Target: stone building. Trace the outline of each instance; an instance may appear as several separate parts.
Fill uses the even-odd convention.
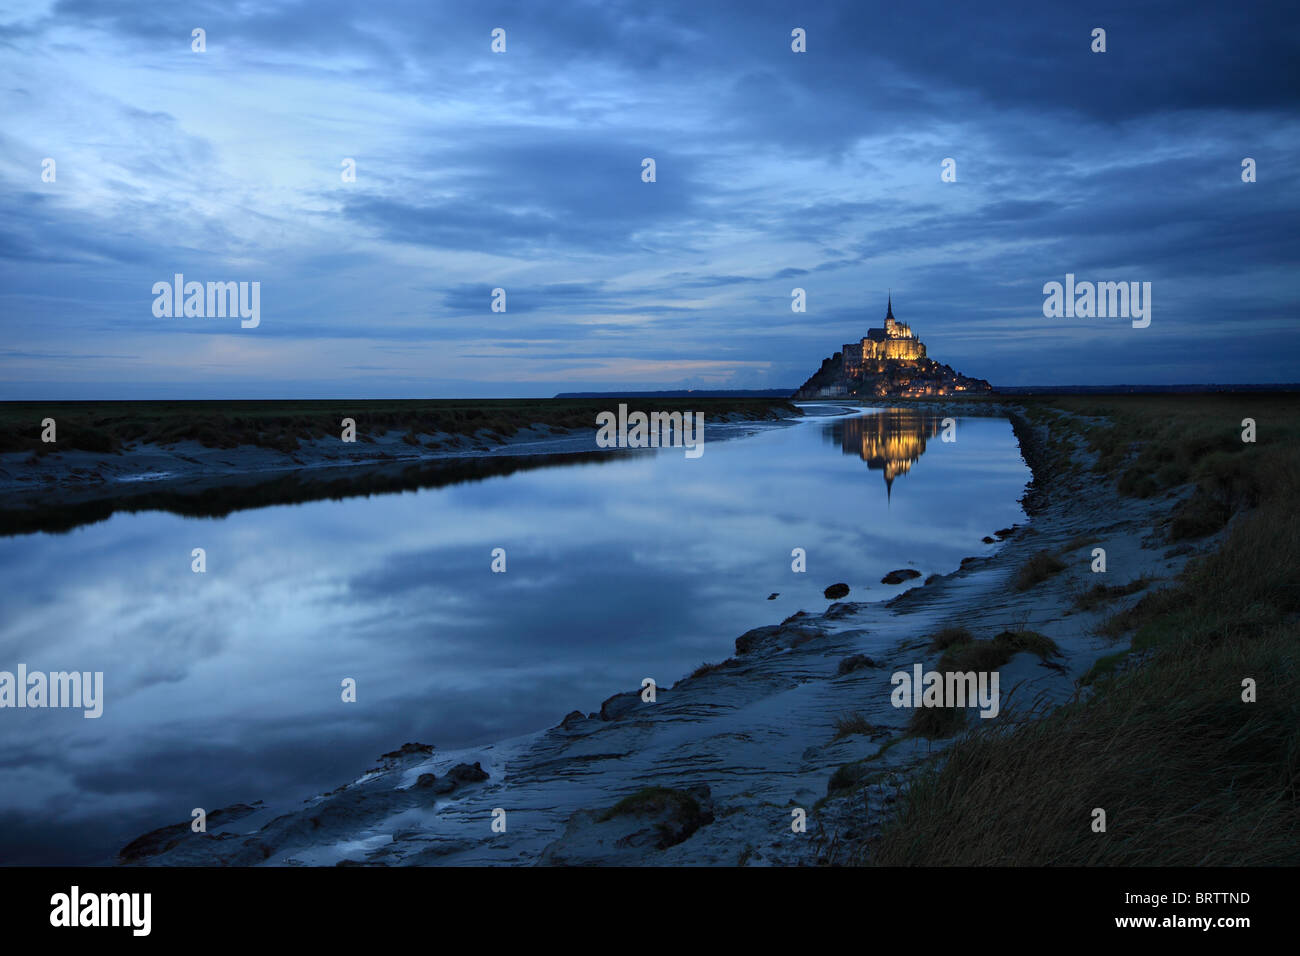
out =
[[[986,393],[992,389],[987,381],[968,377],[928,357],[926,348],[907,324],[899,321],[892,315],[892,294],[887,301],[887,310],[883,328],[873,328],[858,342],[845,344],[840,351],[823,361],[822,366],[796,393],[795,398],[859,397],[907,397],[944,396],[966,393]]]
[[[892,314],[892,294],[888,300],[884,328],[869,329],[867,335],[858,342],[845,344],[842,349],[843,373],[847,378],[858,378],[868,371],[883,371],[882,362],[915,363],[926,359],[926,349],[907,324],[897,321]]]

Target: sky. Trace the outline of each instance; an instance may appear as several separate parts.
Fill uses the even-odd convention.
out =
[[[575,390],[798,387],[832,353],[882,324],[887,296],[937,360],[998,385],[1262,383],[1299,380],[1300,7],[1293,3],[1136,3],[736,2],[251,2],[0,2],[0,400],[540,396]],[[1044,316],[1044,284],[1076,280],[1151,283],[1151,320]],[[155,316],[155,282],[258,282],[259,324],[245,329],[237,317]],[[493,289],[505,289],[505,311],[492,311]],[[1243,182],[1243,159],[1255,160],[1255,182]],[[804,289],[806,311],[792,310],[793,290]],[[794,29],[804,30],[806,52],[792,50]],[[643,181],[643,159],[655,160],[654,182]]]

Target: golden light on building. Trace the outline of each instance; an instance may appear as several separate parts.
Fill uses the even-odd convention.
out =
[[[972,391],[992,391],[989,383],[980,379],[970,379],[930,358],[926,347],[911,328],[892,314],[892,293],[887,300],[887,310],[882,328],[869,328],[866,336],[856,342],[848,343],[823,362],[821,366],[796,392],[797,399],[833,398],[842,396],[881,397],[897,396],[914,397],[940,396]]]

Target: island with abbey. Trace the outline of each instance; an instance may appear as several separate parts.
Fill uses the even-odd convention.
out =
[[[987,393],[991,391],[990,382],[965,376],[948,366],[928,357],[925,346],[907,324],[898,321],[892,313],[892,295],[888,298],[884,328],[873,328],[858,342],[845,344],[839,352],[824,360],[817,372],[805,382],[795,394],[796,399],[832,397],[913,397]]]

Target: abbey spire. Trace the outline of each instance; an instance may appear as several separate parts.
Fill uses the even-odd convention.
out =
[[[966,392],[987,392],[992,389],[988,382],[964,376],[930,358],[925,347],[908,324],[897,320],[892,311],[892,288],[887,292],[887,308],[883,328],[870,328],[859,341],[845,344],[839,352],[823,362],[822,367],[796,393],[796,398],[847,396],[867,397],[945,395]]]

